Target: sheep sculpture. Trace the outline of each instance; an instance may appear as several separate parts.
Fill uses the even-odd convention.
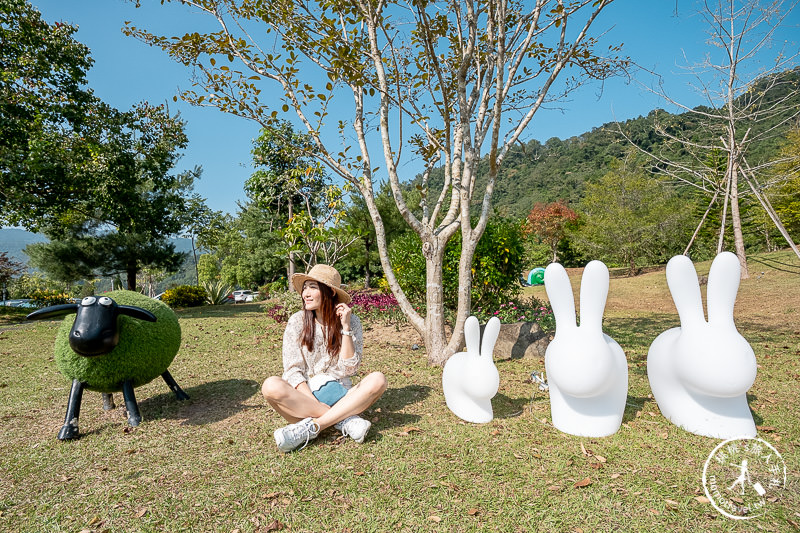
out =
[[[160,375],[179,400],[189,399],[187,394],[179,387],[167,369],[180,348],[181,330],[175,313],[165,304],[133,291],[114,291],[101,297],[89,296],[76,303],[47,307],[28,314],[27,319],[45,319],[75,313],[74,317],[65,318],[57,333],[55,345],[55,361],[60,373],[73,380],[64,423],[58,434],[60,441],[79,437],[78,422],[83,389],[104,393],[104,409],[114,409],[113,392],[122,392],[128,414],[128,421],[131,426],[138,426],[142,419],[134,393],[134,388],[146,384]]]

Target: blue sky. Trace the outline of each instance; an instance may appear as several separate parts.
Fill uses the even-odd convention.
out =
[[[126,22],[170,37],[208,24],[206,18],[179,6],[162,5],[156,0],[143,0],[144,7],[136,9],[132,2],[121,0],[31,0],[49,23],[60,21],[80,26],[75,38],[88,46],[95,64],[88,74],[89,85],[98,97],[120,109],[127,109],[137,102],[146,100],[153,104],[167,103],[173,112],[178,111],[186,122],[190,144],[179,164],[180,170],[202,165],[203,175],[196,188],[212,209],[235,213],[237,201],[245,200],[243,185],[251,173],[250,150],[259,128],[258,124],[208,108],[197,108],[172,97],[191,86],[189,70],[171,60],[162,52],[125,35],[120,31]],[[698,105],[702,100],[687,85],[690,80],[677,65],[686,65],[683,53],[693,62],[698,61],[706,39],[703,23],[693,13],[693,0],[617,0],[596,23],[595,30],[607,29],[605,42],[624,42],[624,52],[639,64],[663,75],[668,92],[683,102]],[[541,111],[536,117],[525,138],[545,141],[551,137],[568,138],[614,120],[624,120],[646,114],[655,107],[667,107],[664,102],[638,85],[620,80],[585,87],[557,110]],[[797,34],[800,13],[796,12],[784,35],[791,40]]]

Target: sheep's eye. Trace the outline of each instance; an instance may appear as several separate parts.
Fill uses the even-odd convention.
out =
[[[110,306],[112,303],[113,302],[111,298],[107,297],[101,297],[99,300],[99,304],[103,306]]]
[[[94,296],[86,296],[88,297],[84,297],[81,301],[81,305],[84,306],[90,306],[94,304],[97,300]]]

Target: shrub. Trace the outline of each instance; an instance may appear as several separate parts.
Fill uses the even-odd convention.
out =
[[[555,329],[555,320],[552,309],[549,302],[544,302],[535,297],[516,299],[501,304],[496,307],[474,307],[471,313],[478,318],[481,323],[485,323],[491,318],[495,316],[499,318],[502,323],[529,322],[537,323],[543,331],[551,331]]]
[[[264,300],[269,299],[272,295],[282,291],[287,291],[287,285],[286,278],[282,278],[278,279],[278,280],[267,283],[263,285],[258,288],[258,293],[259,299]]]
[[[519,280],[524,264],[524,241],[520,222],[505,220],[497,220],[488,222],[486,230],[476,248],[472,265],[472,306],[497,307],[515,297],[520,289]],[[414,305],[422,305],[425,301],[426,281],[425,260],[421,252],[421,241],[415,233],[410,232],[394,240],[390,252],[390,260],[400,285]],[[443,294],[445,307],[453,311],[457,306],[458,284],[458,267],[461,250],[461,234],[456,234],[446,246],[443,268]]]
[[[271,299],[263,305],[266,315],[279,323],[283,323],[292,315],[296,312],[302,309],[302,305],[301,300],[298,294],[287,290],[275,292]]]
[[[366,290],[360,290],[352,293],[352,301],[351,305],[354,313],[364,320],[374,322],[382,322],[388,325],[393,324],[397,325],[406,321],[406,317],[402,312],[396,299],[392,293],[386,294],[381,292]]]
[[[212,305],[218,305],[226,303],[228,294],[231,292],[231,286],[223,280],[214,280],[201,283],[206,293],[206,302]]]
[[[69,295],[60,291],[49,289],[36,289],[30,294],[31,304],[38,308],[48,307],[49,306],[69,303],[70,299]]]
[[[182,285],[165,291],[162,297],[162,301],[171,307],[191,307],[203,305],[206,301],[207,295],[206,291],[202,286]]]

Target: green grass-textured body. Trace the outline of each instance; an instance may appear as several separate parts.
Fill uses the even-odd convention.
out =
[[[70,379],[77,379],[86,383],[89,390],[108,393],[121,391],[123,381],[132,379],[134,388],[146,384],[166,371],[180,348],[181,330],[176,315],[168,306],[161,302],[132,291],[115,291],[105,294],[121,305],[136,306],[152,312],[157,318],[157,322],[148,322],[125,316],[118,316],[120,342],[110,353],[93,357],[87,357],[76,353],[69,347],[68,336],[75,319],[75,314],[67,315],[58,331],[55,346],[55,361],[60,372]]]

